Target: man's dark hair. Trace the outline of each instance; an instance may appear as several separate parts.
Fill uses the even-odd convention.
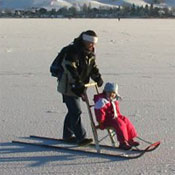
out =
[[[85,34],[92,36],[97,37],[97,34],[92,30],[88,30],[82,33]]]

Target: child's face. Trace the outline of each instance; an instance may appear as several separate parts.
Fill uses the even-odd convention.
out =
[[[116,97],[117,94],[114,92],[107,92],[107,97],[111,99],[117,98]]]

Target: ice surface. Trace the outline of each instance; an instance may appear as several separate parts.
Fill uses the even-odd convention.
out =
[[[154,19],[122,19],[120,22],[116,19],[74,19],[70,20],[66,19],[0,19],[0,134],[0,174],[5,175],[47,175],[45,174],[54,175],[114,175],[118,174],[123,175],[175,175],[175,134],[174,130],[175,122],[174,118],[175,108],[175,29],[175,21],[168,19],[164,20]],[[31,135],[41,135],[58,138],[62,137],[62,128],[66,109],[62,102],[61,96],[57,93],[56,88],[57,83],[55,78],[51,77],[49,73],[49,67],[52,61],[62,47],[68,44],[83,31],[89,29],[95,30],[98,35],[99,39],[96,50],[98,66],[105,81],[117,81],[119,85],[119,92],[124,100],[120,103],[121,111],[124,115],[128,116],[135,126],[140,136],[151,141],[161,140],[161,145],[156,151],[146,154],[142,158],[135,160],[125,161],[118,159],[114,159],[75,154],[27,146],[12,144],[11,141],[17,139],[24,139]],[[82,118],[89,137],[92,137],[90,125],[86,107],[82,101],[83,114]],[[94,92],[91,88],[88,93],[91,99]],[[106,135],[106,132],[99,131],[100,136]],[[102,143],[111,144],[108,139]]]

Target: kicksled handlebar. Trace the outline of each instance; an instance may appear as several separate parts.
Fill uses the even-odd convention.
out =
[[[92,82],[92,83],[85,84],[85,87],[97,86],[97,83],[96,82]]]
[[[98,87],[96,82],[90,82],[92,83],[85,84],[85,86],[86,88],[95,86],[96,91],[99,95],[99,92]]]

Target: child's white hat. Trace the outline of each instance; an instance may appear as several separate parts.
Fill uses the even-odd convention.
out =
[[[104,87],[104,91],[107,92],[114,92],[118,95],[119,95],[118,90],[118,84],[117,83],[113,83],[107,82]]]

